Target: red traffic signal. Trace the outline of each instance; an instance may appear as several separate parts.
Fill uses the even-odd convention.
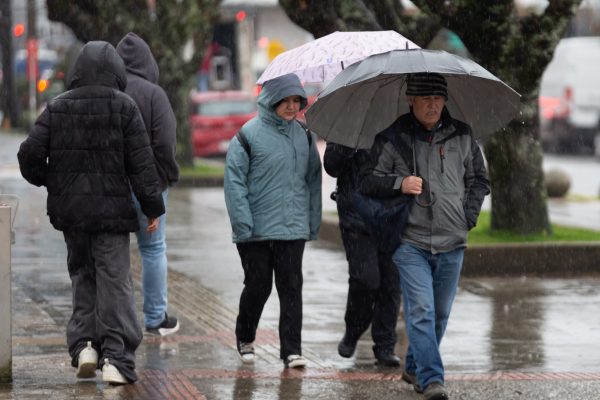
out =
[[[241,10],[236,13],[236,18],[237,22],[241,22],[245,20],[247,15],[245,11],[243,10]]]
[[[23,35],[25,32],[25,28],[24,24],[20,23],[18,23],[14,25],[13,29],[13,33],[15,37],[19,37]]]

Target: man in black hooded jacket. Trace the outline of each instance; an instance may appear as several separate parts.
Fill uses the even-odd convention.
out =
[[[103,380],[111,384],[123,384],[136,381],[135,352],[142,339],[142,332],[136,317],[133,285],[130,273],[129,234],[140,228],[130,190],[135,193],[148,220],[148,231],[156,230],[165,208],[159,190],[156,168],[142,118],[134,101],[123,92],[126,86],[125,66],[113,46],[106,42],[92,41],[83,46],[74,65],[69,72],[68,91],[51,100],[38,118],[17,154],[22,176],[33,185],[47,187],[47,212],[54,228],[63,232],[68,252],[67,266],[72,283],[73,312],[67,326],[67,345],[79,378],[92,378],[100,366]]]
[[[397,270],[392,260],[392,253],[383,249],[372,234],[354,206],[352,199],[353,192],[358,190],[358,175],[362,165],[368,158],[366,151],[354,149],[334,143],[327,143],[323,165],[328,174],[337,178],[337,189],[335,198],[339,219],[339,226],[349,267],[349,285],[345,318],[346,331],[338,346],[338,353],[343,357],[349,358],[354,354],[358,340],[371,324],[371,334],[374,343],[373,351],[379,365],[387,367],[400,367],[400,360],[393,350],[397,341],[396,328],[400,303],[400,283]]]
[[[134,33],[130,32],[117,45],[116,50],[124,61],[127,72],[127,84],[126,93],[131,96],[139,107],[150,141],[159,177],[159,189],[167,207],[168,187],[179,180],[179,167],[175,159],[176,145],[176,119],[165,91],[158,85],[159,71],[158,66],[147,43]],[[180,328],[177,318],[167,315],[168,298],[167,269],[166,219],[167,213],[161,215],[159,228],[155,232],[147,233],[144,213],[136,200],[136,208],[141,228],[136,232],[137,242],[142,262],[142,283],[144,324],[148,333],[162,336],[175,333]]]

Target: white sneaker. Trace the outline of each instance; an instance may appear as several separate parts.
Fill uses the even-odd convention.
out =
[[[299,355],[290,355],[284,360],[284,364],[286,368],[301,368],[306,366],[307,365],[307,361],[303,356]]]
[[[128,383],[127,379],[123,376],[115,366],[109,363],[109,359],[108,358],[104,360],[104,364],[102,368],[102,375],[103,373],[102,379],[103,381],[113,385],[120,385]]]
[[[84,379],[93,378],[96,376],[96,372],[98,361],[98,353],[92,346],[91,340],[87,342],[87,347],[81,350],[78,356],[78,367],[76,376],[80,379]]]
[[[249,364],[254,363],[255,359],[255,355],[253,343],[246,343],[238,341],[237,344],[238,355],[241,361],[245,364]]]

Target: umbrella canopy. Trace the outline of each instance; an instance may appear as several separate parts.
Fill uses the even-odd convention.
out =
[[[355,148],[370,148],[377,133],[388,127],[401,115],[409,111],[405,95],[407,74],[421,72],[438,73],[446,78],[448,86],[448,99],[446,106],[452,117],[464,121],[471,126],[476,137],[483,140],[506,124],[518,114],[520,106],[520,95],[506,84],[475,62],[443,51],[417,49],[405,51],[393,51],[372,56],[343,70],[324,90],[306,114],[308,124],[311,129],[325,140]]]
[[[316,83],[329,82],[343,69],[371,55],[398,49],[412,49],[420,47],[400,34],[391,30],[384,31],[335,32],[279,54],[267,67],[256,83],[261,84],[268,80],[290,73],[296,73],[303,83]]]

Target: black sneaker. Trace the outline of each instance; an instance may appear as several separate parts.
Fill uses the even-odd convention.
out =
[[[238,355],[240,359],[243,363],[248,364],[254,363],[255,357],[254,347],[252,342],[248,343],[237,341],[237,347]]]
[[[392,352],[394,351],[389,351],[385,352],[375,353],[375,356],[377,360],[377,364],[380,366],[387,367],[398,367],[401,365],[401,361],[399,357]]]
[[[339,342],[338,347],[338,353],[341,357],[348,358],[352,357],[356,349],[358,341],[350,339],[348,335],[346,334],[345,333],[341,341]]]
[[[179,323],[176,317],[169,317],[167,313],[165,313],[165,317],[161,324],[155,327],[146,327],[146,332],[153,335],[164,336],[172,334],[179,330]]]

